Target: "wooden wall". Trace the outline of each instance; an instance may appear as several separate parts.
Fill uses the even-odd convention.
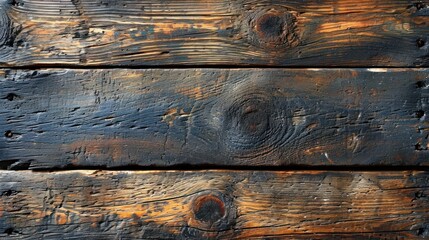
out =
[[[0,222],[0,239],[329,239],[426,239],[429,235],[429,1],[393,0],[290,0],[0,0],[0,132]]]

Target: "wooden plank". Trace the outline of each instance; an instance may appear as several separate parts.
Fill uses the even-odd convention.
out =
[[[366,0],[357,2],[353,0],[286,0],[242,0],[238,1],[222,0],[148,0],[142,1],[120,0],[51,0],[47,1],[33,0],[15,0],[0,2],[0,62],[2,66],[57,65],[93,66],[100,65],[136,65],[207,65],[320,66],[429,66],[429,1],[393,0]]]
[[[0,129],[4,134],[0,142],[0,160],[3,169],[15,169],[65,167],[103,167],[197,165],[239,166],[248,165],[279,166],[283,165],[320,166],[382,165],[389,166],[429,166],[429,125],[427,118],[429,95],[429,69],[209,69],[156,69],[148,70],[114,69],[95,70],[47,69],[38,71],[10,70],[2,71],[0,75]]]
[[[1,171],[0,176],[0,237],[14,239],[85,239],[250,239],[254,238],[321,239],[417,239],[429,237],[429,174],[425,172],[327,172],[305,171],[301,172],[201,171],[197,172],[163,171],[146,172],[106,171],[67,171],[61,172]]]

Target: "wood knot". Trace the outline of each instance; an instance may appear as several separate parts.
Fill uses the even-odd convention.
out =
[[[242,96],[235,100],[226,111],[224,121],[224,131],[227,143],[229,143],[230,147],[243,150],[256,148],[270,131],[271,126],[270,121],[271,110],[274,109],[269,100],[264,94],[252,94],[252,95]]]
[[[237,127],[240,131],[249,135],[255,135],[257,136],[262,134],[266,131],[269,126],[268,124],[269,118],[269,107],[267,101],[262,98],[255,97],[246,100],[239,104],[242,106],[234,106],[238,108],[232,110],[237,110],[236,115],[232,117],[232,124]]]
[[[222,130],[222,139],[219,140],[224,144],[227,151],[231,153],[233,158],[248,159],[252,159],[256,157],[263,157],[271,154],[279,149],[289,138],[294,132],[295,127],[292,122],[293,112],[288,107],[288,102],[273,97],[267,92],[247,88],[244,92],[238,93],[236,91],[234,96],[229,97],[232,102],[225,105],[223,110],[224,114],[222,119],[223,123]]]
[[[279,50],[297,46],[299,43],[299,38],[297,32],[297,13],[289,10],[283,7],[274,7],[269,9],[262,9],[251,14],[248,21],[250,23],[248,35],[252,44],[256,46],[278,51]]]
[[[231,197],[218,191],[208,191],[200,194],[191,201],[191,212],[189,218],[188,225],[182,231],[185,237],[190,235],[203,237],[211,237],[209,235],[218,231],[225,231],[231,228],[234,223],[235,225],[236,211]],[[196,233],[195,230],[199,230]]]
[[[197,220],[201,222],[210,224],[211,225],[224,217],[226,212],[225,209],[225,205],[223,201],[218,197],[213,195],[205,195],[197,198],[194,203],[193,211]]]

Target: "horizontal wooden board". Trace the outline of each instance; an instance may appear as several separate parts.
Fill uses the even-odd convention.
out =
[[[49,168],[56,167],[105,167],[195,165],[241,166],[245,165],[286,166],[294,165],[329,166],[375,165],[396,166],[429,166],[429,131],[427,117],[429,94],[429,69],[222,69],[163,69],[143,70],[121,69],[80,70],[64,69],[46,69],[36,71],[10,70],[0,71],[0,129],[4,134],[0,140],[0,162],[3,169]]]
[[[365,0],[357,2],[353,0],[289,0],[242,0],[238,1],[224,0],[57,0],[2,0],[0,4],[0,62],[2,66],[57,65],[93,66],[108,65],[120,66],[129,65],[234,65],[291,66],[429,66],[429,1],[393,0]]]
[[[313,171],[295,172],[208,171],[192,172],[172,171],[168,172],[84,171],[70,171],[50,173],[23,171],[1,171],[0,176],[0,236],[4,239],[81,239],[251,239],[255,238],[284,239],[416,239],[429,238],[429,174],[425,172],[317,172]]]

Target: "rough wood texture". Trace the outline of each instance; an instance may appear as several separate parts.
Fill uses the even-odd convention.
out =
[[[429,133],[427,117],[429,94],[428,82],[429,69],[368,69],[303,69],[299,70],[271,69],[224,70],[220,69],[85,70],[49,69],[36,71],[7,70],[0,73],[0,129],[4,134],[0,141],[0,163],[7,169],[66,167],[122,167],[134,165],[147,166],[169,166],[179,164],[248,165],[264,165],[268,166],[289,165],[335,166],[346,165],[429,166]]]
[[[116,0],[1,0],[0,5],[0,63],[4,66],[21,66],[49,64],[86,66],[91,65],[219,65],[311,66],[429,66],[429,1],[383,0],[324,0],[320,1],[308,0],[241,0],[237,1],[225,0],[148,0],[142,1]]]
[[[429,174],[422,172],[258,172],[211,171],[193,172],[127,172],[79,171],[48,173],[36,173],[28,171],[1,171],[0,176],[0,237],[14,239],[156,239],[249,239],[253,238],[312,239],[413,239],[429,237]]]

